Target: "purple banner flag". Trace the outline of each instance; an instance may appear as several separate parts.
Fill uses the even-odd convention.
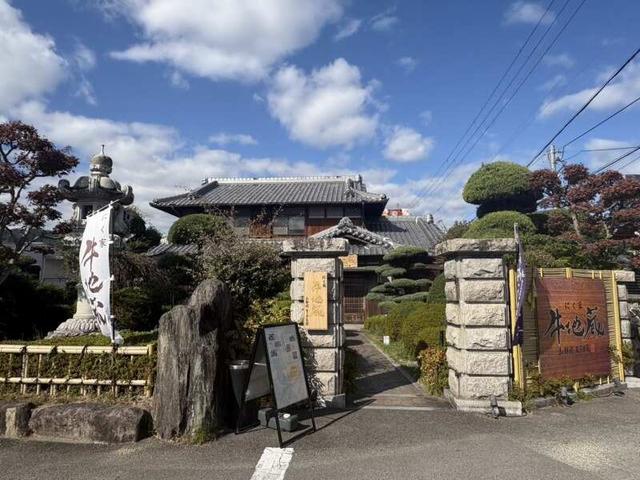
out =
[[[516,323],[513,335],[513,345],[522,345],[524,340],[523,335],[523,312],[524,304],[528,292],[527,271],[527,267],[524,252],[524,247],[521,240],[518,229],[518,225],[514,223],[514,235],[517,245],[518,255],[516,277]]]

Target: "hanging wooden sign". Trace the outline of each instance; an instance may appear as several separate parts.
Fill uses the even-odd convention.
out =
[[[536,305],[539,340],[539,353],[540,371],[543,378],[553,378],[568,377],[576,379],[589,375],[609,375],[611,368],[606,300],[604,285],[601,280],[581,278],[537,278],[536,283],[537,300]]]
[[[244,410],[247,401],[255,400],[271,394],[275,407],[275,418],[280,446],[283,446],[279,417],[280,410],[305,402],[310,410],[313,430],[317,430],[313,413],[313,403],[307,375],[302,356],[302,351],[298,327],[294,322],[285,324],[265,325],[258,330],[252,351],[250,362],[250,370],[243,391],[240,411]],[[236,433],[239,433],[239,423],[236,427]]]
[[[357,268],[358,266],[358,255],[354,254],[352,255],[351,255],[339,257],[343,264],[344,269],[345,268]]]
[[[327,272],[304,272],[304,326],[309,330],[328,330],[328,276]]]

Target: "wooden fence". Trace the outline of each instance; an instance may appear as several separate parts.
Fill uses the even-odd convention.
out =
[[[98,395],[109,393],[115,395],[128,394],[152,396],[156,359],[154,345],[114,347],[108,346],[69,346],[4,344],[0,346],[0,388],[22,394],[46,394],[53,396],[61,394]]]
[[[609,334],[611,351],[621,358],[622,354],[622,341],[620,308],[619,304],[617,283],[614,271],[564,268],[530,268],[527,273],[528,277],[529,291],[523,310],[524,341],[522,346],[513,347],[514,369],[514,382],[524,388],[528,374],[533,369],[539,369],[539,357],[538,328],[536,316],[536,305],[535,278],[589,278],[602,280],[604,285],[606,298]],[[514,270],[509,270],[510,310],[512,321],[512,328],[515,327],[516,302],[516,274]],[[617,361],[612,356],[611,363],[611,377],[624,381],[624,368],[621,362]]]

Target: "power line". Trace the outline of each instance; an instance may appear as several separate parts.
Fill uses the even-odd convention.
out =
[[[482,115],[483,111],[489,103],[527,46],[544,19],[548,14],[555,0],[551,0],[544,13],[542,14],[522,45],[504,72],[495,86],[463,133],[438,169],[435,174],[437,176],[448,163],[478,119]],[[419,202],[416,199],[408,208],[412,208]],[[425,189],[430,187],[435,180],[432,180]],[[499,95],[497,102],[504,94],[504,92]],[[510,88],[506,86],[505,90]],[[553,23],[556,19],[554,18]],[[474,132],[472,136],[476,133]]]
[[[561,133],[579,116],[606,87],[629,63],[631,63],[640,52],[640,47],[631,55],[617,71],[610,76],[607,80],[589,99],[577,112],[572,115],[572,116],[540,150],[526,166],[530,167]]]
[[[594,172],[592,173],[597,174],[609,168],[618,162],[631,155],[637,151],[640,150],[640,146],[636,147],[632,150],[620,156],[606,164]]]
[[[587,130],[574,138],[568,142],[562,147],[563,149],[567,146],[573,143],[584,136],[600,126],[612,118],[616,116],[639,101],[640,101],[640,95],[632,101],[616,111]]]
[[[635,162],[640,159],[640,156],[638,156],[636,157],[621,167],[620,166],[619,171],[621,171],[628,167]]]
[[[626,147],[614,147],[604,148],[586,149],[582,149],[577,152],[571,156],[564,159],[562,160],[565,162],[569,160],[574,158],[582,153],[589,152],[608,151],[629,150],[637,147],[635,146],[628,146]]]
[[[495,123],[502,113],[517,94],[549,51],[555,44],[564,31],[587,0],[583,0],[564,23],[564,24],[533,65],[525,75],[507,100],[485,128],[481,134],[464,154],[462,157],[458,158],[456,162],[452,163],[449,169],[445,173],[449,172],[455,163],[461,164],[484,136],[491,126]],[[440,182],[436,183],[435,188],[429,190],[424,194],[430,194],[438,190],[438,186],[443,182],[440,178]],[[566,1],[558,15],[559,16],[570,1]],[[549,31],[550,25],[544,35]]]

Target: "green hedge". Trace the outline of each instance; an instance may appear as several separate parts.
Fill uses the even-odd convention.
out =
[[[513,238],[514,234],[514,223],[518,224],[521,235],[531,234],[536,232],[536,228],[534,224],[527,215],[514,211],[501,211],[487,214],[483,217],[472,222],[469,228],[462,238],[476,238],[480,239],[491,238]]]
[[[428,347],[438,347],[440,343],[440,337],[446,325],[445,316],[445,305],[416,302],[406,302],[392,305],[386,315],[373,316],[367,319],[364,326],[365,330],[376,336],[388,335],[392,341],[401,342],[406,351],[413,357],[417,356],[420,351]]]

